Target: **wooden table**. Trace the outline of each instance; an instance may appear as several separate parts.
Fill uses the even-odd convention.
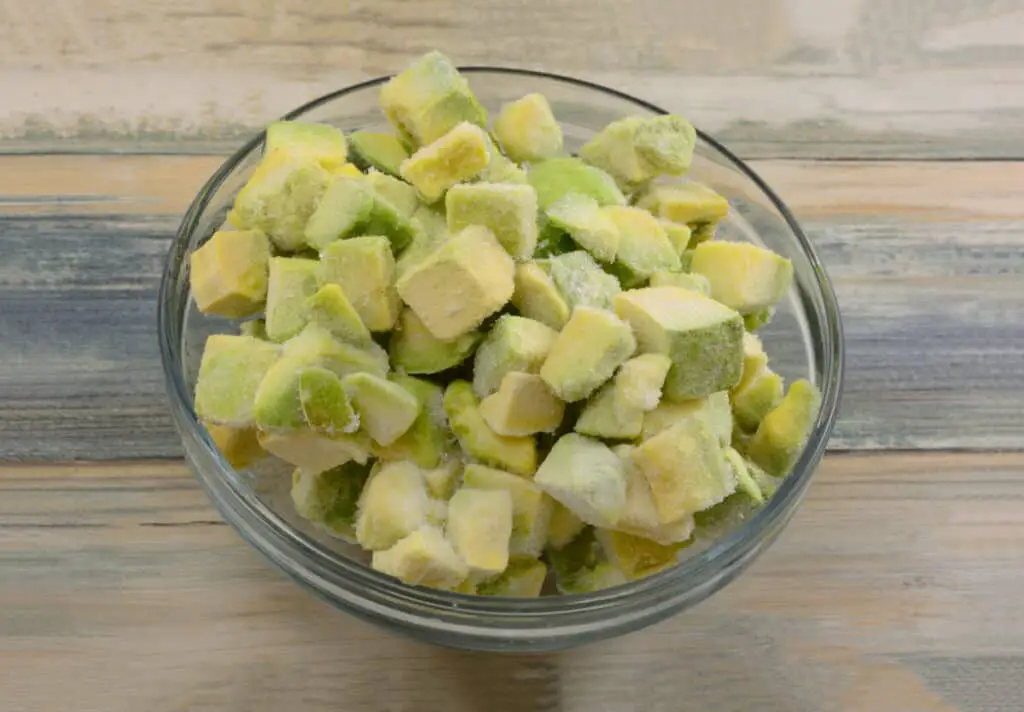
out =
[[[92,711],[462,710],[975,711],[1024,710],[1024,201],[1024,5],[1018,0],[875,2],[871,0],[563,1],[434,0],[377,2],[194,0],[167,5],[153,0],[54,1],[0,5],[0,448],[0,709]],[[601,80],[687,114],[749,159],[792,207],[817,246],[835,282],[845,318],[849,367],[843,407],[831,449],[805,503],[781,541],[741,579],[691,612],[641,633],[563,654],[513,657],[459,654],[391,637],[315,600],[273,571],[220,520],[185,468],[167,412],[155,336],[155,297],[162,260],[185,204],[239,138],[298,102],[370,74],[393,71],[417,53],[436,45],[463,62],[539,67]]]

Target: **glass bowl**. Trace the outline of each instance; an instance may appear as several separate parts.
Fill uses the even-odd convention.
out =
[[[443,646],[494,651],[535,651],[561,649],[638,630],[696,604],[735,579],[777,537],[796,509],[825,450],[838,408],[843,368],[843,346],[840,316],[833,290],[818,256],[788,209],[756,173],[712,138],[700,132],[690,174],[728,197],[731,215],[719,226],[719,238],[757,242],[793,260],[795,284],[771,323],[760,331],[775,369],[788,379],[807,377],[822,390],[822,407],[806,447],[790,475],[763,509],[710,546],[689,548],[687,558],[671,570],[604,591],[582,595],[518,599],[475,597],[405,585],[370,569],[359,549],[327,536],[298,517],[291,506],[287,470],[267,468],[237,471],[228,465],[195,415],[192,393],[202,348],[208,333],[237,331],[237,323],[198,314],[190,297],[188,256],[222,224],[234,197],[259,160],[264,136],[257,135],[225,162],[200,191],[186,213],[167,258],[159,296],[159,342],[174,421],[183,441],[187,461],[222,515],[253,546],[299,584],[339,608],[398,632]],[[547,96],[563,128],[567,149],[574,151],[603,126],[626,115],[658,115],[664,110],[612,89],[552,74],[499,68],[471,67],[462,69],[483,105],[493,114],[504,103],[536,91]],[[363,128],[384,129],[385,123],[378,106],[378,90],[386,78],[379,78],[336,91],[294,110],[287,118],[331,123],[347,131]]]

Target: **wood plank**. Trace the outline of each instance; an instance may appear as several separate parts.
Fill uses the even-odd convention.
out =
[[[0,685],[6,709],[269,711],[300,705],[305,710],[351,709],[498,710],[679,709],[684,698],[688,709],[874,712],[1012,711],[1024,705],[1024,626],[1019,593],[1024,585],[1024,454],[831,454],[789,529],[765,556],[735,583],[692,611],[641,633],[562,654],[502,657],[444,651],[393,637],[329,608],[271,570],[218,517],[181,463],[2,466],[0,473]]]
[[[1018,127],[1024,123],[1024,11],[1019,0],[926,0],[892,3],[869,0],[720,0],[712,5],[700,0],[564,0],[556,5],[537,0],[328,1],[324,0],[186,0],[170,10],[157,0],[95,0],[91,2],[5,3],[0,7],[0,82],[6,97],[0,112],[0,150],[222,151],[261,125],[309,99],[372,76],[394,72],[427,49],[442,48],[460,63],[518,66],[582,76],[684,113],[748,157],[1023,157]]]

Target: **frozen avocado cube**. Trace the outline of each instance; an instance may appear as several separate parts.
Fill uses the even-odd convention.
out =
[[[463,362],[475,348],[480,338],[480,333],[474,332],[464,334],[451,341],[442,341],[434,337],[411,309],[404,309],[392,334],[389,347],[392,362],[396,368],[411,374],[432,374],[447,370]]]
[[[478,489],[507,491],[512,496],[513,510],[513,524],[509,548],[511,556],[522,556],[535,557],[540,555],[546,541],[554,504],[553,500],[540,489],[533,481],[505,471],[474,464],[466,465],[463,481],[465,487]]]
[[[578,246],[567,233],[548,219],[545,213],[539,213],[538,218],[539,232],[537,245],[534,252],[534,258],[538,260],[578,250]]]
[[[452,589],[463,583],[469,572],[466,564],[436,526],[428,525],[418,529],[400,540],[387,550],[374,552],[371,564],[372,568],[397,578],[407,584],[443,589]]]
[[[374,205],[374,194],[363,178],[335,177],[324,193],[305,226],[304,235],[304,242],[313,249],[322,250],[330,243],[357,233],[369,219]]]
[[[504,490],[464,488],[454,494],[448,504],[447,534],[457,552],[469,567],[470,576],[479,579],[490,578],[503,572],[509,564],[509,547],[513,522],[513,505],[511,493]]]
[[[590,255],[584,251],[575,251],[552,257],[541,264],[549,273],[556,286],[571,310],[581,306],[610,309],[614,298],[620,291],[620,286],[615,277],[603,271]]]
[[[625,362],[616,375],[614,381],[615,399],[620,408],[637,409],[643,412],[650,411],[657,407],[661,399],[662,388],[672,363],[669,358],[661,354],[642,354]]]
[[[673,522],[665,523],[661,522],[650,485],[643,473],[636,465],[633,458],[635,447],[628,445],[619,445],[612,449],[622,462],[627,474],[626,503],[623,513],[616,525],[616,530],[644,538],[663,545],[670,545],[688,541],[693,533],[694,522],[692,516],[685,516]]]
[[[615,178],[621,188],[629,191],[661,174],[682,175],[688,170],[696,140],[695,128],[685,119],[674,114],[655,117],[628,117],[611,123],[581,148],[580,155],[585,161],[606,171]]]
[[[461,460],[453,457],[441,463],[436,467],[424,469],[423,474],[429,494],[434,498],[445,500],[451,497],[453,489],[462,476],[463,464]]]
[[[645,415],[641,439],[646,440],[673,426],[680,421],[692,417],[698,417],[703,419],[724,445],[730,442],[733,424],[728,391],[719,391],[704,398],[681,401],[661,401],[656,408]]]
[[[536,471],[537,463],[536,445],[532,437],[512,437],[500,435],[491,429],[479,411],[479,404],[470,384],[464,381],[453,381],[447,388],[444,395],[444,408],[450,427],[464,452],[472,458],[524,475],[531,475]]]
[[[736,478],[725,459],[719,439],[702,418],[687,418],[639,445],[633,452],[633,460],[649,482],[661,524],[674,522],[717,504],[736,489]]]
[[[616,586],[626,582],[625,575],[609,562],[603,549],[597,540],[593,527],[586,527],[575,539],[561,549],[549,550],[547,556],[554,574],[557,588],[562,594],[575,594],[592,592]]]
[[[545,211],[552,205],[571,193],[575,193],[590,197],[600,205],[625,205],[625,198],[612,177],[603,171],[575,158],[566,157],[548,159],[531,165],[527,173],[527,179],[537,192],[539,208]]]
[[[204,425],[215,445],[229,465],[236,469],[242,469],[248,466],[265,454],[258,441],[256,428],[244,427],[240,428],[212,423],[205,423]]]
[[[378,445],[387,446],[391,444],[411,427],[419,413],[420,404],[414,396],[397,384],[368,373],[352,373],[342,379],[343,386],[359,416],[361,426]]]
[[[625,206],[608,206],[601,210],[616,225],[619,235],[619,242],[616,261],[641,279],[646,279],[658,271],[676,271],[681,267],[677,252],[669,240],[660,222],[643,209]]]
[[[190,255],[190,280],[192,295],[198,309],[204,313],[231,318],[241,318],[260,312],[267,297],[268,265],[270,254],[269,241],[260,230],[217,231],[205,244]]]
[[[618,401],[616,390],[612,382],[603,386],[587,402],[574,427],[575,431],[582,434],[607,439],[634,439],[640,435],[644,419],[644,412],[641,408]]]
[[[359,427],[360,421],[353,410],[348,397],[340,380],[332,371],[317,366],[308,366],[303,368],[299,376],[299,399],[304,422],[313,429],[331,435],[345,433],[354,433]]]
[[[401,208],[395,206],[390,199],[378,191],[374,190],[373,206],[369,216],[365,223],[360,226],[359,232],[365,235],[382,235],[388,238],[393,254],[399,254],[415,241],[418,234],[418,225],[408,216],[403,215]]]
[[[356,521],[356,537],[361,547],[374,551],[388,549],[401,539],[427,524],[430,501],[421,470],[411,462],[382,462],[371,474],[365,485],[360,499]]]
[[[620,237],[618,225],[592,197],[576,193],[569,193],[549,206],[546,211],[548,218],[554,225],[563,230],[578,244],[598,260],[605,262],[614,262],[619,246]]]
[[[424,380],[405,375],[393,374],[391,380],[413,395],[419,403],[419,413],[409,430],[388,446],[375,448],[376,455],[384,460],[394,460],[405,459],[413,461],[422,468],[431,469],[439,468],[449,445],[449,438],[443,406],[443,391],[439,386]]]
[[[626,472],[620,459],[607,447],[599,441],[573,433],[560,437],[538,470],[534,479],[538,486],[584,521],[595,526],[614,526],[623,513],[626,502]]]
[[[494,123],[494,132],[501,145],[512,160],[519,162],[532,162],[554,157],[562,153],[563,139],[561,129],[556,120],[547,99],[539,93],[531,93],[515,101],[503,105]]]
[[[689,290],[705,296],[710,296],[710,284],[706,277],[700,274],[692,274],[670,271],[658,271],[651,275],[649,282],[649,286],[654,287],[659,287],[666,286],[677,287]]]
[[[673,362],[664,387],[665,397],[672,400],[682,400],[696,398],[733,387],[739,380],[742,368],[742,320],[738,313],[702,295],[676,287],[653,287],[623,292],[615,298],[615,312],[632,327],[642,352],[667,354]]]
[[[587,524],[562,504],[555,501],[549,525],[546,546],[553,549],[560,549],[577,537]]]
[[[348,138],[353,160],[365,170],[372,168],[392,176],[398,177],[400,165],[409,155],[408,151],[400,140],[394,134],[374,132],[364,130],[353,132]]]
[[[608,311],[587,307],[577,307],[564,328],[559,334],[540,370],[540,375],[556,395],[564,401],[573,402],[587,398],[612,376],[616,369],[632,355],[636,348],[636,342],[628,325]]]
[[[398,317],[400,306],[398,295],[394,285],[395,273],[395,264],[388,239],[381,236],[364,236],[333,242],[324,249],[317,270],[319,284],[335,283],[340,286],[368,329],[375,332],[391,330]]]
[[[195,407],[197,415],[204,421],[237,427],[248,427],[256,424],[253,408],[257,390],[266,373],[279,358],[280,350],[276,345],[250,337],[220,334],[213,334],[206,339],[195,389]]]
[[[426,145],[441,137],[462,122],[467,122],[483,128],[487,123],[487,113],[476,99],[466,82],[446,56],[435,51],[421,57],[382,87],[380,97],[381,106],[388,120],[404,140],[415,146]]]
[[[792,468],[806,443],[817,416],[822,398],[817,388],[803,378],[791,384],[781,402],[763,418],[747,448],[747,454],[752,461],[770,474],[779,477],[786,475]]]
[[[637,202],[638,207],[645,209],[657,216],[676,223],[689,225],[693,229],[706,224],[713,224],[725,218],[728,213],[728,202],[724,197],[705,185],[692,181],[680,183],[653,185],[647,189]]]
[[[790,261],[769,250],[747,243],[713,241],[700,244],[695,248],[691,269],[692,273],[703,275],[710,284],[712,298],[743,314],[754,313],[772,306],[781,299],[789,288],[794,270]]]
[[[287,251],[297,250],[304,245],[304,231],[306,224],[333,178],[331,174],[314,160],[279,149],[266,154],[236,198],[231,216],[232,224],[241,229],[259,229],[267,235],[277,248]]]
[[[510,299],[514,290],[514,263],[487,228],[480,226],[469,226],[445,242],[433,253],[404,273],[397,282],[397,290],[403,301],[414,311],[434,337],[443,340],[452,340],[475,329],[484,319],[500,310]]]
[[[329,331],[315,324],[309,324],[302,332],[285,343],[282,348],[282,352],[285,357],[297,359],[306,365],[318,365],[330,370],[339,376],[360,372],[367,372],[384,377],[389,369],[387,354],[377,344],[372,341],[363,346],[356,346],[339,341]]]
[[[470,225],[481,225],[489,229],[509,254],[517,260],[526,260],[532,256],[537,242],[537,200],[535,190],[530,185],[523,185],[481,182],[454,186],[448,192],[445,198],[448,229],[454,233]]]
[[[255,423],[261,430],[268,431],[294,430],[305,428],[307,424],[300,399],[300,378],[308,363],[300,358],[285,356],[278,360],[267,372],[256,391],[253,409]]]
[[[516,265],[514,277],[514,291],[511,302],[522,316],[535,320],[557,331],[564,326],[570,315],[570,308],[556,286],[550,275],[533,262]]]
[[[399,179],[372,169],[365,177],[367,184],[373,188],[377,195],[385,199],[396,211],[401,218],[410,219],[421,205],[416,190],[409,184]]]
[[[744,431],[755,432],[761,422],[768,413],[779,405],[783,397],[784,389],[783,379],[776,373],[766,368],[764,371],[740,387],[735,388],[731,393],[732,407],[736,422]]]
[[[540,596],[547,574],[547,566],[540,560],[533,558],[519,558],[511,561],[503,573],[494,579],[481,583],[476,590],[477,595],[496,597],[519,598],[535,598]]]
[[[564,415],[565,404],[554,396],[540,377],[536,374],[513,371],[505,375],[498,390],[481,401],[479,408],[480,413],[492,430],[501,435],[512,436],[526,436],[544,432],[553,432],[560,424]]]
[[[665,231],[666,236],[673,247],[679,255],[686,251],[691,242],[692,234],[691,228],[685,224],[681,224],[659,218],[659,222]]]
[[[324,471],[353,461],[362,464],[366,463],[370,455],[370,441],[364,435],[357,433],[350,435],[343,434],[330,436],[310,430],[298,430],[285,432],[258,432],[259,445],[266,451],[306,472],[315,473]]]
[[[537,373],[551,349],[558,335],[556,331],[535,320],[511,315],[502,315],[496,322],[481,344],[475,356],[473,385],[475,393],[481,398],[496,392],[506,374],[513,371],[528,373]]]
[[[306,308],[309,322],[321,326],[341,340],[356,345],[367,345],[371,340],[370,333],[340,286],[335,283],[327,283],[308,298]]]
[[[489,165],[488,135],[480,127],[467,123],[461,123],[446,134],[418,150],[401,164],[401,177],[414,186],[426,202],[434,202],[442,198],[447,190],[458,183],[466,181],[476,176]]]
[[[660,544],[649,539],[628,533],[604,529],[596,529],[595,534],[611,564],[621,571],[627,580],[635,580],[657,573],[673,566],[677,563],[677,554],[685,546],[681,544]]]
[[[355,541],[354,527],[360,495],[369,473],[368,467],[352,463],[347,464],[318,473],[312,473],[297,469],[292,476],[291,498],[296,511],[303,518],[321,526],[329,532],[351,542]]]
[[[326,124],[294,121],[278,121],[269,124],[266,130],[266,154],[280,148],[292,154],[318,161],[324,168],[333,169],[345,164],[347,159],[347,147],[344,135],[340,129]]]
[[[266,308],[266,329],[268,337],[273,341],[282,342],[299,333],[309,321],[309,299],[317,290],[317,261],[300,258],[282,257],[272,257],[269,261],[269,273]]]

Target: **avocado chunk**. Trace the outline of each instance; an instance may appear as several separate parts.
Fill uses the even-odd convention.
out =
[[[509,563],[509,549],[513,523],[513,503],[511,493],[504,490],[464,488],[454,494],[448,504],[447,533],[456,551],[468,565],[470,576],[480,580],[496,576],[504,571]]]
[[[640,435],[644,418],[644,411],[638,407],[619,403],[613,382],[601,387],[593,397],[588,400],[574,427],[575,431],[582,434],[607,439],[634,439]]]
[[[342,384],[360,418],[361,426],[378,445],[388,446],[409,430],[419,413],[420,407],[419,401],[410,393],[397,384],[369,373],[353,373],[342,378]]]
[[[463,464],[460,459],[452,457],[437,466],[422,470],[429,494],[436,499],[448,500],[451,496],[456,485],[461,479]]]
[[[464,121],[484,128],[487,124],[487,113],[474,96],[465,78],[460,75],[449,59],[439,52],[434,51],[422,56],[382,87],[380,97],[381,106],[388,120],[404,140],[414,146],[422,146],[433,142]]]
[[[360,464],[365,464],[370,456],[370,440],[360,433],[330,436],[310,430],[296,430],[285,432],[259,432],[257,437],[261,448],[284,461],[296,466],[304,472],[317,473],[354,461]]]
[[[703,275],[710,284],[712,298],[743,314],[754,313],[772,306],[784,296],[792,281],[793,269],[791,261],[771,251],[749,243],[714,241],[700,244],[695,248],[691,269],[692,273]]]
[[[317,261],[302,258],[280,257],[272,257],[269,261],[269,273],[266,308],[266,331],[269,338],[277,342],[282,342],[299,333],[309,321],[309,299],[317,290]]]
[[[326,124],[295,121],[277,121],[268,125],[266,130],[265,149],[266,153],[281,149],[295,155],[314,160],[329,171],[347,163],[347,147],[344,134],[340,129]]]
[[[398,178],[401,164],[409,155],[408,151],[399,139],[393,134],[362,130],[350,133],[349,140],[353,161],[364,170],[372,168]]]
[[[518,162],[533,162],[557,156],[562,153],[563,141],[562,131],[553,114],[547,99],[540,93],[531,93],[515,101],[503,105],[499,114],[494,121],[494,132],[502,147],[511,159]]]
[[[475,329],[484,319],[500,310],[510,299],[514,290],[514,263],[487,228],[473,225],[466,228],[443,244],[433,253],[404,273],[397,282],[397,290],[403,301],[414,311],[434,337],[443,340],[452,340]]]
[[[432,478],[440,477],[437,473],[432,474],[433,470],[443,467],[442,462],[449,445],[449,435],[446,425],[442,401],[443,391],[440,387],[426,380],[398,374],[392,374],[391,380],[415,397],[419,404],[418,415],[410,428],[396,440],[386,447],[375,447],[375,454],[383,460],[411,460],[424,470],[429,485]]]
[[[584,251],[574,251],[552,257],[541,264],[549,273],[556,286],[571,310],[581,306],[594,307],[602,309],[610,309],[614,298],[620,291],[620,286],[615,277],[603,271],[590,255]]]
[[[648,286],[655,287],[670,286],[689,290],[705,296],[711,296],[710,283],[704,275],[669,271],[658,271],[651,275]]]
[[[516,265],[514,276],[514,291],[511,302],[523,317],[534,319],[557,331],[563,327],[570,315],[570,308],[549,275],[537,264],[531,262]]]
[[[320,285],[331,283],[339,285],[367,328],[372,332],[387,331],[393,327],[399,315],[400,304],[395,285],[395,264],[388,239],[382,236],[364,236],[333,242],[324,249],[317,267],[317,276]]]
[[[255,425],[254,404],[257,390],[266,373],[279,358],[280,350],[276,345],[250,337],[238,335],[214,334],[207,338],[200,364],[195,391],[195,410],[200,419],[213,423],[241,428]]]
[[[622,462],[626,472],[627,479],[625,508],[621,517],[615,526],[615,530],[641,537],[666,546],[686,542],[691,538],[694,527],[693,517],[685,516],[673,522],[667,523],[661,522],[650,485],[642,471],[637,467],[633,458],[635,447],[630,445],[618,445],[612,449]]]
[[[580,156],[587,162],[608,172],[623,190],[631,191],[659,175],[683,175],[689,168],[696,140],[695,128],[685,119],[674,114],[654,117],[628,117],[611,123],[580,149]]]
[[[464,334],[451,341],[442,341],[434,337],[411,309],[404,309],[400,317],[397,327],[392,333],[389,348],[392,361],[395,367],[411,374],[432,374],[442,372],[463,362],[475,348],[480,338],[480,333],[474,332]]]
[[[538,486],[584,521],[595,526],[613,527],[623,513],[626,502],[626,473],[620,459],[607,447],[597,440],[571,433],[559,438],[537,472],[534,480]]]
[[[685,252],[691,243],[692,231],[690,227],[684,224],[675,223],[671,221],[659,218],[659,222],[665,231],[666,236],[673,247],[680,256]]]
[[[677,554],[686,545],[682,544],[660,544],[646,538],[623,532],[604,529],[596,529],[595,534],[611,564],[621,571],[627,580],[634,580],[646,577],[672,567],[677,563]]]
[[[356,537],[361,546],[372,551],[385,550],[427,523],[430,504],[422,474],[419,468],[409,461],[381,463],[371,474],[365,485],[360,499],[356,521]]]
[[[256,425],[263,431],[299,430],[307,426],[300,398],[300,378],[308,363],[303,359],[285,356],[272,365],[261,382],[255,396],[253,410]]]
[[[594,529],[588,526],[574,539],[561,549],[547,550],[547,557],[554,573],[557,590],[564,594],[577,594],[597,591],[623,584],[626,580],[622,572],[609,562],[603,549],[597,540]]]
[[[747,454],[752,461],[770,474],[779,477],[788,474],[798,458],[806,443],[819,411],[821,399],[818,389],[804,378],[791,383],[782,401],[763,418],[747,448]]]
[[[563,230],[581,247],[589,252],[594,258],[603,262],[611,262],[615,260],[620,240],[619,229],[615,221],[592,197],[577,193],[569,193],[548,207],[546,213],[551,223]]]
[[[407,183],[399,179],[372,169],[365,177],[367,184],[372,187],[378,197],[383,199],[393,207],[399,217],[409,220],[421,205],[416,189]]]
[[[657,407],[661,399],[662,388],[672,364],[669,358],[661,354],[642,354],[625,362],[614,378],[615,399],[620,408],[637,409],[643,412],[651,411]]]
[[[733,418],[730,406],[729,394],[725,391],[720,391],[703,398],[680,401],[661,401],[656,408],[645,415],[641,439],[646,440],[673,426],[680,421],[692,417],[702,418],[717,436],[723,445],[728,445],[732,436]]]
[[[574,402],[588,397],[613,375],[615,371],[636,350],[636,342],[628,325],[608,311],[587,307],[577,307],[554,343],[540,370],[540,375],[556,395],[565,402]]]
[[[511,560],[505,571],[492,580],[481,583],[476,590],[476,594],[491,597],[524,598],[535,598],[540,596],[547,574],[547,566],[541,561],[535,558],[520,558]]]
[[[372,568],[397,578],[407,584],[443,589],[453,589],[464,581],[469,572],[465,562],[458,555],[437,526],[426,525],[406,536],[385,551],[374,551],[371,564]]]
[[[664,387],[664,396],[671,400],[682,400],[700,397],[733,387],[739,380],[742,368],[742,320],[738,313],[702,295],[676,287],[653,287],[623,292],[615,298],[615,312],[632,326],[642,352],[667,354],[673,362]]]
[[[478,126],[463,122],[433,142],[419,149],[401,164],[401,177],[414,186],[425,201],[432,203],[443,197],[446,191],[455,185],[475,177],[488,166],[491,157],[488,148],[489,136]]]
[[[617,263],[641,280],[645,280],[658,271],[677,271],[680,267],[679,257],[660,222],[643,209],[625,206],[608,206],[601,210],[616,225],[619,235],[618,251],[616,257]]]
[[[285,357],[293,358],[304,365],[318,365],[330,370],[340,377],[350,373],[367,372],[384,377],[389,369],[387,354],[377,344],[371,341],[362,348],[338,341],[328,330],[311,323],[301,333],[289,340],[283,345],[282,352]]]
[[[740,485],[735,492],[720,503],[709,509],[695,514],[696,528],[694,534],[697,540],[712,541],[725,535],[755,515],[762,507],[764,502],[771,498],[778,486],[779,482],[748,460],[738,459],[727,450],[727,458],[737,473]],[[744,480],[739,480],[741,468],[748,474]]]
[[[744,430],[748,432],[755,432],[766,415],[780,404],[783,398],[784,390],[783,380],[776,372],[767,369],[742,386],[731,391],[731,400],[733,413],[737,424]]]
[[[546,546],[553,549],[560,549],[577,537],[584,528],[586,524],[570,510],[563,505],[556,501],[553,508],[548,531]]]
[[[532,475],[537,469],[536,445],[533,438],[502,436],[492,430],[479,411],[479,404],[470,384],[464,381],[453,381],[447,388],[444,395],[444,408],[451,428],[464,452],[477,460],[523,475]]]
[[[292,476],[291,498],[297,513],[305,519],[320,526],[330,533],[350,542],[355,542],[354,528],[359,498],[369,473],[369,468],[355,463],[349,463],[318,473],[312,473],[297,469]]]
[[[206,429],[217,448],[231,467],[237,469],[242,469],[247,467],[265,454],[258,441],[256,429],[251,427],[235,427],[213,423],[203,423]]]
[[[481,401],[479,409],[481,415],[495,433],[507,436],[527,436],[543,432],[553,432],[560,424],[564,415],[565,404],[555,397],[537,374],[509,371],[504,377],[498,390]]]
[[[503,315],[498,319],[477,350],[474,360],[474,375],[473,382],[474,392],[480,397],[485,397],[497,391],[505,375],[513,371],[528,373],[537,373],[550,351],[558,335],[556,331],[535,320],[511,315]]]
[[[309,322],[322,327],[341,340],[358,346],[370,344],[371,338],[370,333],[340,286],[335,283],[327,283],[307,299],[306,310]]]
[[[600,205],[625,205],[625,198],[612,177],[603,171],[587,164],[577,158],[552,158],[531,164],[527,172],[527,179],[537,192],[539,208],[544,211],[570,193],[575,193],[590,197]]]
[[[364,226],[369,219],[374,206],[374,194],[363,178],[352,178],[336,176],[324,192],[315,209],[310,216],[304,230],[304,242],[313,249],[322,250],[334,241],[353,235]]]
[[[491,231],[505,250],[514,258],[520,261],[530,259],[536,246],[538,233],[536,220],[537,206],[536,191],[529,185],[481,182],[452,186],[445,198],[448,228],[453,234],[470,225],[482,225]]]
[[[676,223],[689,225],[693,230],[708,224],[714,225],[727,216],[729,205],[726,199],[709,187],[694,181],[678,183],[652,185],[643,193],[637,202],[638,207],[650,211],[653,215]],[[696,239],[694,244],[702,240]]]
[[[313,429],[330,435],[344,433],[353,433],[358,429],[360,421],[354,412],[340,379],[332,371],[319,367],[307,366],[299,373],[299,398],[301,411],[306,424]]]
[[[468,464],[463,475],[464,487],[477,489],[506,491],[512,496],[513,512],[513,522],[509,550],[512,556],[536,557],[540,555],[548,536],[548,530],[555,502],[531,480],[505,471],[474,464]]]
[[[270,252],[268,239],[260,230],[216,231],[207,242],[190,255],[190,283],[193,298],[200,312],[231,318],[243,318],[260,312],[267,297],[268,267]]]

